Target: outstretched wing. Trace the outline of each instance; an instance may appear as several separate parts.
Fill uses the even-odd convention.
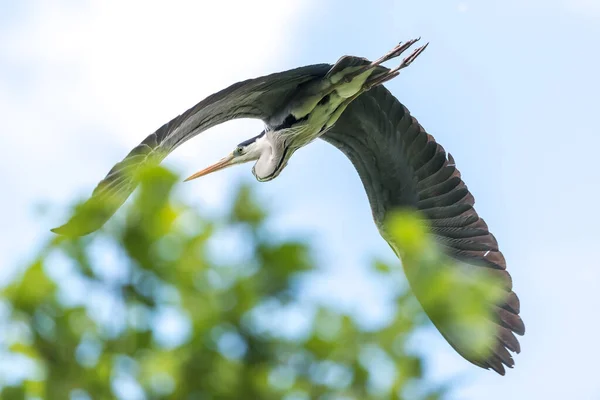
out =
[[[484,360],[467,353],[462,345],[465,338],[459,338],[436,319],[434,311],[424,306],[425,310],[445,338],[466,359],[484,368],[491,368],[504,375],[504,365],[512,367],[514,363],[508,350],[519,353],[519,344],[513,333],[524,334],[524,325],[519,315],[520,309],[519,300],[513,291],[511,278],[506,269],[505,259],[499,250],[497,242],[473,207],[474,199],[464,183],[452,157],[422,127],[401,103],[382,86],[378,86],[365,93],[352,102],[333,128],[321,137],[345,153],[356,168],[366,190],[377,226],[383,233],[385,217],[394,209],[405,208],[419,210],[427,219],[433,237],[447,255],[465,264],[484,268],[500,278],[504,284],[503,303],[489,306],[495,312],[495,343]],[[427,288],[416,284],[407,272],[407,277],[416,296],[423,304]]]
[[[94,190],[91,197],[75,214],[67,224],[51,231],[70,236],[81,236],[99,229],[125,201],[137,186],[136,173],[141,167],[160,163],[167,155],[184,142],[207,129],[224,122],[238,118],[258,118],[266,121],[282,107],[286,105],[298,86],[313,79],[323,77],[331,66],[327,64],[319,64],[298,68],[236,83],[229,87],[206,98],[196,105],[164,125],[147,137],[120,162],[116,164]]]

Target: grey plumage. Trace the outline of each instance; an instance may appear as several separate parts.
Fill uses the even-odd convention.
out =
[[[372,69],[364,84],[366,88],[347,100],[337,97],[342,102],[341,115],[332,126],[325,125],[317,132],[320,137],[343,152],[356,168],[367,194],[376,225],[382,231],[385,217],[396,208],[407,208],[420,211],[428,220],[432,236],[447,255],[470,267],[487,269],[503,282],[505,302],[495,308],[496,341],[487,359],[476,359],[464,352],[459,340],[437,321],[432,310],[424,309],[450,344],[464,357],[475,364],[504,374],[504,365],[512,367],[514,362],[508,350],[520,353],[520,345],[514,334],[524,335],[524,325],[519,315],[520,303],[512,288],[512,280],[506,269],[506,263],[495,238],[474,209],[474,198],[463,181],[454,160],[381,83],[396,76],[400,68],[391,71],[360,57],[344,56],[335,65],[325,64],[312,65],[240,82],[208,97],[149,136],[110,171],[95,189],[87,205],[92,207],[99,202],[103,202],[103,213],[94,219],[86,219],[85,213],[78,213],[67,223],[53,232],[75,236],[84,235],[101,227],[129,196],[136,186],[135,171],[145,164],[158,164],[179,145],[210,127],[235,118],[261,118],[267,126],[267,132],[241,144],[247,146],[258,140],[271,140],[274,134],[288,130],[293,126],[313,128],[306,121],[313,114],[301,115],[306,104],[320,104],[314,110],[330,101],[328,93],[338,94],[337,89],[343,84],[332,81],[346,71],[354,77],[367,67]],[[293,151],[286,155],[286,151],[294,146],[284,138],[279,144],[282,153],[271,179],[282,169]],[[409,46],[404,45],[389,53],[384,60],[396,57]],[[417,298],[421,299],[425,293],[411,282]],[[411,56],[410,63],[421,52],[421,48]],[[235,158],[233,152],[227,162]]]
[[[501,308],[497,308],[498,338],[492,359],[475,362],[480,366],[493,369],[500,374],[504,374],[503,364],[512,367],[514,363],[507,355],[506,348],[517,353],[521,350],[513,332],[523,336],[525,329],[519,314],[520,310],[519,300],[512,290],[512,281],[506,269],[505,261],[494,236],[490,233],[484,220],[480,218],[473,207],[474,199],[462,179],[453,159],[386,88],[378,86],[363,94],[352,103],[331,130],[324,134],[322,138],[343,152],[351,161],[358,173],[365,188],[376,224],[382,228],[387,213],[395,209],[404,207],[421,211],[427,217],[433,235],[446,254],[457,260],[473,265],[477,268],[487,267],[502,282],[506,292],[506,299]],[[469,359],[449,333],[446,338],[460,354]],[[433,318],[434,324],[443,332],[444,327]],[[424,296],[412,285],[418,298]]]
[[[158,164],[168,155],[180,145],[200,133],[212,127],[227,121],[239,118],[254,118],[261,119],[268,125],[280,124],[282,120],[276,117],[298,88],[302,84],[325,75],[330,70],[331,64],[318,64],[298,68],[236,83],[204,99],[194,106],[165,124],[148,136],[121,161],[114,166],[94,190],[90,199],[83,205],[83,209],[95,209],[97,213],[85,212],[77,213],[68,223],[51,231],[56,233],[71,236],[85,235],[98,229],[111,217],[130,195],[138,184],[134,180],[137,170],[147,165]],[[89,214],[94,214],[94,220],[89,220]]]

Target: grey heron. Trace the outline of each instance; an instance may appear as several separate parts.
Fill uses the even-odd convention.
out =
[[[85,235],[101,227],[131,194],[137,183],[132,174],[143,165],[157,164],[182,143],[213,126],[237,118],[258,118],[264,121],[265,129],[259,134],[241,143],[221,161],[191,176],[188,180],[234,165],[255,161],[252,171],[258,181],[268,181],[278,177],[295,151],[319,137],[343,152],[355,167],[366,191],[375,223],[382,235],[395,250],[395,245],[385,232],[384,221],[389,213],[400,207],[417,210],[426,217],[432,237],[441,244],[446,255],[461,262],[494,271],[504,282],[502,302],[493,306],[494,329],[490,351],[483,357],[477,357],[466,351],[454,333],[436,322],[429,310],[425,310],[450,345],[463,357],[474,364],[504,375],[506,366],[513,368],[514,362],[510,351],[520,353],[520,345],[514,334],[523,335],[525,330],[520,314],[520,301],[512,289],[512,280],[506,269],[505,259],[487,225],[474,209],[474,198],[463,181],[453,159],[382,84],[395,77],[424,51],[427,45],[417,48],[396,67],[391,69],[381,64],[401,55],[415,43],[417,39],[398,45],[384,56],[373,62],[361,57],[343,56],[333,65],[319,63],[236,83],[206,98],[147,137],[120,162],[115,165],[93,191],[89,204],[102,200],[110,200],[110,206],[98,218],[88,219],[78,212],[63,226],[52,230],[56,233],[71,236]],[[426,288],[418,287],[408,280],[418,300],[422,299]]]

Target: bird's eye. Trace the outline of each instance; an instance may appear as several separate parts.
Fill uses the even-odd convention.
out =
[[[242,155],[243,151],[243,147],[239,146],[234,150],[234,154],[237,156],[238,156]]]

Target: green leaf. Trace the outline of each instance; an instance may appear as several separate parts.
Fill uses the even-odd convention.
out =
[[[43,260],[37,260],[27,269],[20,279],[14,282],[4,289],[4,294],[14,307],[26,313],[32,315],[36,308],[49,301],[53,301],[53,295],[56,289],[56,285],[51,280],[45,273],[43,269]]]

